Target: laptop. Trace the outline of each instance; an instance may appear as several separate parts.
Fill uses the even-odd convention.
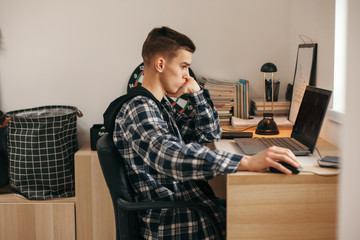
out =
[[[289,137],[281,138],[283,137],[261,138],[238,138],[234,139],[245,155],[254,155],[273,145],[288,148],[297,156],[301,156],[308,155],[314,151],[327,109],[332,92],[328,90],[318,88],[310,86],[307,86],[296,118],[290,138]]]

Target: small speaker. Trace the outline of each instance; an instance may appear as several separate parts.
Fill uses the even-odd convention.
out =
[[[103,124],[94,124],[90,129],[90,136],[91,150],[96,150],[96,144],[99,138],[106,133],[105,128]]]

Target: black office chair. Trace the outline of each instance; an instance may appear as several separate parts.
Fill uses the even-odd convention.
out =
[[[118,152],[110,135],[107,133],[97,141],[97,151],[101,167],[113,202],[116,226],[116,232],[117,240],[129,240],[140,239],[139,230],[139,225],[137,211],[150,209],[173,208],[186,208],[191,209],[206,217],[209,222],[213,227],[216,234],[216,239],[221,239],[221,229],[212,212],[202,205],[194,202],[186,201],[177,201],[173,202],[169,201],[145,202],[135,202],[134,199],[134,191],[133,191],[126,174],[125,163]]]

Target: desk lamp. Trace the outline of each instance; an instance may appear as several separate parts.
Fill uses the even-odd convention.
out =
[[[269,62],[262,65],[261,70],[264,74],[264,87],[265,85],[264,94],[264,100],[263,119],[258,123],[257,128],[255,133],[261,135],[274,135],[279,134],[279,131],[276,123],[273,118],[274,114],[273,103],[273,96],[274,90],[273,92],[274,84],[274,72],[277,72],[277,67],[272,63]],[[265,111],[266,85],[266,74],[271,74],[271,102],[272,100],[271,107],[271,113]]]

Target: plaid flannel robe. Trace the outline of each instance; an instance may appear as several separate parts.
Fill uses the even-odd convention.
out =
[[[120,153],[126,161],[130,180],[136,194],[136,201],[155,201],[162,200],[169,201],[180,200],[200,202],[210,207],[223,227],[222,233],[225,239],[225,219],[221,212],[209,197],[202,191],[196,183],[197,180],[207,180],[221,174],[235,172],[242,156],[218,150],[214,151],[198,143],[217,141],[221,135],[218,116],[207,90],[204,89],[196,93],[188,95],[193,111],[190,115],[180,114],[164,99],[161,103],[164,108],[160,110],[155,101],[144,96],[137,96],[124,103],[116,118],[113,139]],[[139,214],[141,234],[145,239],[215,239],[214,232],[211,226],[203,217],[188,209],[163,209],[159,210],[147,210]]]

